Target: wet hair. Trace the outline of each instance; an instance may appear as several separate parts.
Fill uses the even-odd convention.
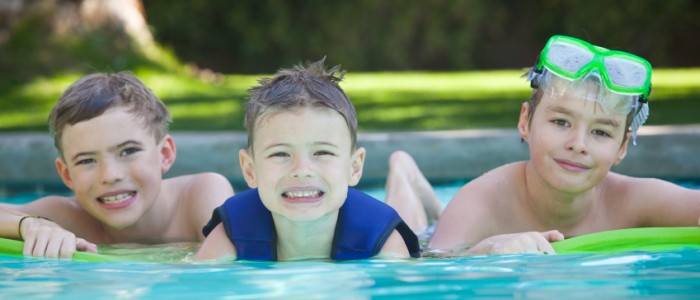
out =
[[[63,130],[66,125],[71,125],[100,116],[110,108],[121,107],[129,108],[129,112],[141,118],[144,125],[157,142],[166,136],[171,118],[165,105],[138,79],[131,72],[121,72],[112,74],[104,73],[96,73],[85,76],[79,79],[66,89],[52,110],[48,119],[50,131],[54,139],[54,144],[62,156],[62,148],[61,141]]]
[[[320,60],[306,65],[301,64],[289,69],[283,69],[279,71],[271,78],[263,78],[258,81],[259,85],[249,89],[250,99],[247,106],[244,124],[248,134],[248,148],[252,148],[254,139],[254,131],[256,123],[261,116],[268,112],[288,111],[304,107],[312,107],[329,108],[339,113],[344,119],[350,132],[352,149],[355,148],[357,129],[357,119],[355,109],[348,97],[338,84],[343,78],[345,71],[339,71],[341,66],[335,66],[327,70],[324,66],[325,57]]]

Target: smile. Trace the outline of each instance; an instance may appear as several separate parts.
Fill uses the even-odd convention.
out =
[[[97,200],[102,203],[104,207],[112,209],[124,207],[128,205],[135,200],[136,192],[127,192],[108,196],[98,197]]]
[[[284,191],[283,196],[289,198],[302,198],[317,197],[321,195],[323,193],[320,191],[288,191],[290,192],[285,192]]]
[[[569,171],[576,172],[581,172],[591,169],[588,166],[578,163],[566,160],[555,160],[558,165],[564,169]]]
[[[288,202],[297,203],[305,203],[316,202],[322,199],[324,192],[317,190],[304,190],[302,191],[288,191],[282,193],[282,197]]]

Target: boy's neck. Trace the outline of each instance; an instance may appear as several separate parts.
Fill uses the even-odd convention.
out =
[[[599,188],[594,188],[581,193],[570,193],[554,190],[543,182],[528,165],[525,169],[524,179],[525,183],[524,197],[521,197],[521,203],[542,225],[565,230],[573,228],[580,224],[588,217],[598,201],[600,197]]]
[[[314,259],[329,259],[331,254],[332,247],[338,215],[338,211],[312,221],[292,221],[286,218],[273,214],[273,218],[277,234],[277,252],[279,261]]]

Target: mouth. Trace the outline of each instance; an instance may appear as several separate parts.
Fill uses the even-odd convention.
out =
[[[308,203],[320,201],[325,193],[319,190],[297,190],[293,191],[287,191],[282,193],[281,195],[285,201],[293,203]]]
[[[132,191],[130,192],[126,192],[99,197],[97,199],[100,204],[104,207],[108,209],[116,209],[125,207],[131,204],[136,198],[136,192]]]
[[[555,159],[555,162],[562,168],[569,171],[576,172],[582,172],[586,171],[590,169],[591,168],[583,164],[567,160],[563,160]]]

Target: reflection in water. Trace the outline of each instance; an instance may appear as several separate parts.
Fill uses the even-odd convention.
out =
[[[635,252],[614,254],[546,255],[498,255],[443,259],[434,258],[402,260],[370,260],[339,262],[297,262],[279,263],[257,262],[230,262],[214,264],[112,262],[106,263],[83,263],[67,261],[26,259],[0,255],[0,293],[3,299],[31,297],[69,298],[90,297],[109,299],[210,297],[240,299],[302,298],[343,299],[396,298],[405,299],[482,297],[486,298],[509,297],[538,299],[542,298],[563,297],[570,299],[652,296],[681,298],[694,297],[700,293],[700,250],[682,250],[670,252]],[[192,250],[184,247],[178,257],[183,257]]]

